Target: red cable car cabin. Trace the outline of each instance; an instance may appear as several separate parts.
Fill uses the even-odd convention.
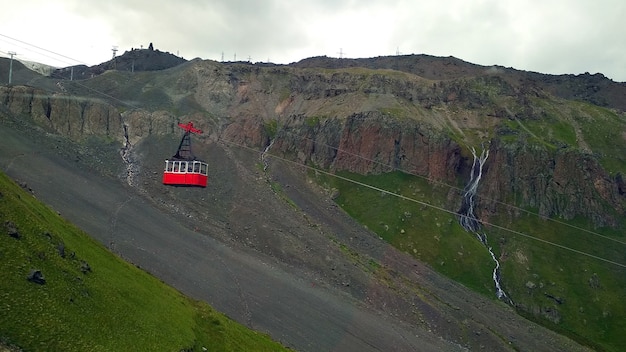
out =
[[[192,186],[206,187],[208,179],[208,165],[201,161],[196,160],[192,161],[178,160],[165,160],[165,170],[163,176],[163,184],[169,185]]]
[[[202,131],[193,127],[193,122],[186,124],[178,124],[185,131],[177,152],[172,158],[165,161],[165,167],[163,175],[163,184],[167,185],[182,186],[189,186],[206,187],[208,179],[208,164],[195,158],[191,151],[191,146],[190,133],[202,134]]]

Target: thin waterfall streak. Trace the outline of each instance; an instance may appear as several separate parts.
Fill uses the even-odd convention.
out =
[[[474,199],[477,192],[478,186],[482,176],[483,167],[489,155],[489,150],[483,149],[479,156],[476,152],[475,148],[471,148],[473,160],[469,181],[465,188],[463,195],[462,207],[459,212],[461,215],[459,219],[460,224],[466,231],[474,234],[477,238],[487,249],[491,257],[495,264],[492,274],[492,278],[495,284],[496,294],[497,298],[512,303],[502,288],[500,281],[500,264],[487,240],[486,234],[480,232],[480,223],[474,213],[475,203]]]
[[[496,290],[496,295],[498,299],[505,299],[510,302],[512,301],[508,297],[504,291],[501,286],[500,279],[500,264],[495,255],[493,251],[491,246],[488,246],[485,236],[485,240],[483,243],[487,248],[492,258],[496,265],[493,270],[492,274],[492,278],[495,284]]]
[[[266,159],[266,154],[267,154],[274,143],[275,139],[271,139],[269,144],[266,147],[261,155],[261,159],[264,165],[263,170],[266,171],[269,166],[269,165]]]

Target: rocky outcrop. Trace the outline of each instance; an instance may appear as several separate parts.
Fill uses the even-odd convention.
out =
[[[51,94],[35,88],[23,86],[12,86],[10,87],[0,87],[0,99],[8,110],[16,116],[24,116],[32,119],[36,124],[46,127],[55,132],[77,140],[94,135],[98,136],[119,137],[123,136],[122,129],[121,116],[115,107],[105,102],[92,99],[86,99],[66,94]]]
[[[397,170],[425,177],[431,180],[453,184],[466,178],[472,162],[471,158],[462,156],[462,148],[440,132],[414,122],[394,120],[376,112],[351,115],[345,119],[329,119],[310,126],[303,117],[293,119],[303,121],[295,127],[289,126],[278,133],[271,150],[273,154],[279,154],[283,157],[295,159],[299,162],[337,171],[343,170],[364,174],[376,174]],[[511,211],[501,207],[502,202],[509,203],[507,199],[515,198],[517,206],[537,209],[540,215],[548,217],[558,217],[569,220],[577,216],[589,218],[595,226],[617,226],[624,214],[626,202],[621,174],[610,176],[593,156],[573,149],[550,151],[542,146],[519,143],[505,143],[496,139],[490,146],[490,156],[485,167],[480,191],[482,207],[492,213]],[[252,130],[243,128],[252,134],[245,137],[250,141],[255,140]],[[489,213],[482,212],[483,220]]]
[[[164,70],[188,62],[183,58],[167,52],[163,52],[157,49],[151,47],[147,49],[139,48],[133,48],[129,51],[125,51],[122,55],[117,56],[106,62],[90,67],[82,65],[57,69],[52,73],[54,77],[66,79],[88,79],[101,74],[109,70],[127,71],[131,72]]]
[[[305,122],[294,127],[287,127],[279,133],[272,148],[272,153],[281,153],[286,157],[293,155],[302,163],[310,162],[323,168],[347,171],[364,174],[376,174],[398,170],[427,177],[434,180],[444,180],[450,182],[455,180],[461,159],[459,146],[444,135],[426,126],[410,121],[401,121],[391,118],[379,112],[356,113],[344,119],[335,118],[317,122],[311,126]]]
[[[170,134],[178,132],[177,122],[181,122],[180,117],[164,110],[152,111],[137,109],[128,110],[122,113],[114,106],[104,101],[91,98],[79,98],[66,94],[50,93],[30,87],[22,86],[13,86],[9,87],[0,87],[0,98],[8,112],[16,116],[27,117],[38,125],[76,141],[92,136],[111,138],[125,143],[127,138],[133,144],[147,136]],[[203,127],[202,123],[198,123],[199,128]],[[192,114],[189,118],[195,118]]]
[[[577,216],[583,216],[590,219],[595,226],[617,226],[626,209],[626,196],[620,192],[620,175],[612,177],[604,170],[592,155],[573,150],[559,150],[552,152],[538,145],[527,145],[519,143],[505,144],[496,140],[490,147],[490,156],[483,178],[481,193],[484,200],[483,205],[492,212],[503,211],[498,202],[503,202],[510,196],[518,197],[517,205],[536,209],[540,215],[548,217],[558,217],[569,220]]]
[[[42,285],[46,284],[46,280],[41,271],[42,270],[36,269],[31,269],[27,277],[27,281],[35,283],[41,285]]]
[[[138,110],[130,110],[122,114],[122,120],[127,129],[127,134],[128,142],[134,145],[144,138],[151,135],[167,135],[176,133],[180,130],[177,124],[182,121],[176,116],[166,111],[149,111],[137,109]]]
[[[485,66],[473,64],[454,57],[438,57],[423,54],[350,59],[341,59],[326,57],[319,57],[307,58],[290,66],[302,68],[314,68],[337,69],[358,67],[376,69],[389,69],[406,72],[429,79],[436,80],[450,81],[483,75],[504,74],[512,81],[518,81],[531,88],[545,91],[560,98],[586,101],[596,105],[614,108],[626,112],[626,101],[623,97],[626,93],[626,82],[614,82],[600,73],[592,74],[587,72],[576,75],[571,74],[553,75],[524,71],[498,66]]]

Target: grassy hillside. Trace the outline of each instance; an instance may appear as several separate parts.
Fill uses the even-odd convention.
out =
[[[614,228],[596,228],[590,219],[576,218],[570,221],[540,218],[537,209],[516,209],[512,198],[512,208],[501,206],[484,220],[496,225],[485,228],[488,241],[501,265],[502,285],[519,313],[597,350],[622,351],[626,348],[625,304],[622,297],[626,294],[625,219],[617,217],[618,225]],[[471,234],[464,231],[453,214],[460,203],[460,192],[415,176],[394,172],[389,174],[370,176],[339,174],[360,184],[324,177],[318,181],[339,191],[336,201],[344,210],[394,246],[427,263],[437,271],[495,299],[494,284],[491,275],[494,265],[486,248]],[[466,80],[447,83],[453,92],[463,92],[468,99],[449,105],[449,109],[457,108],[471,121],[474,112],[475,126],[459,122],[449,125],[449,136],[461,145],[477,145],[481,138],[497,138],[504,142],[537,147],[548,152],[571,150],[591,154],[611,177],[626,173],[626,121],[624,113],[583,102],[560,100],[548,95],[515,100],[501,89],[507,86],[498,80]],[[499,107],[504,109],[503,118],[489,119]],[[381,191],[367,188],[364,184],[398,194],[400,198]],[[471,109],[463,110],[463,104],[475,104]],[[606,212],[613,213],[619,211],[608,206]]]
[[[600,229],[594,235],[582,229],[593,227],[587,221],[580,219],[567,223],[550,221],[530,213],[513,221],[505,215],[489,220],[501,228],[485,227],[487,238],[501,264],[503,288],[521,314],[596,350],[623,351],[626,344],[624,313],[626,306],[622,298],[626,292],[626,268],[613,263],[624,263],[624,234],[614,229]],[[321,175],[318,181],[327,187],[337,189],[339,196],[334,200],[353,217],[399,249],[430,265],[435,270],[496,300],[492,271],[495,265],[486,249],[473,234],[465,232],[454,215],[446,211],[450,191],[447,187],[430,183],[422,178],[397,172],[366,176],[340,172],[341,179]],[[399,195],[403,198],[363,186],[368,185]]]
[[[551,329],[599,350],[622,351],[626,345],[624,313],[626,306],[622,298],[626,292],[624,218],[616,228],[595,228],[590,219],[576,218],[570,221],[545,219],[537,215],[538,209],[515,209],[502,206],[486,220],[495,226],[484,227],[488,241],[501,265],[501,283],[519,313]],[[494,283],[491,276],[494,264],[487,250],[475,237],[462,229],[453,213],[459,209],[450,205],[460,204],[460,192],[418,177],[398,172],[379,175],[339,174],[358,183],[324,177],[319,182],[338,190],[337,203],[352,216],[397,248],[430,265],[433,269],[477,291],[495,299]],[[626,127],[623,114],[581,102],[554,103],[549,100],[536,99],[532,104],[542,117],[534,119],[502,119],[496,129],[505,142],[525,140],[528,145],[538,145],[550,150],[567,148],[591,150],[611,176],[626,172],[624,154],[626,140],[621,136]],[[401,198],[362,186],[364,184],[400,195]],[[511,212],[525,214],[512,217]],[[472,130],[466,130],[465,136],[471,135]]]
[[[250,330],[215,311],[206,304],[191,300],[147,273],[115,256],[94,240],[42,204],[34,197],[18,186],[4,174],[0,175],[0,346],[15,346],[30,351],[48,350],[69,351],[169,351],[193,350],[202,351],[279,351],[285,348],[264,335]],[[39,270],[46,282],[27,279],[34,270]]]

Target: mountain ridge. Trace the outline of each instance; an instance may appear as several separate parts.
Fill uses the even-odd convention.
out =
[[[517,80],[531,89],[536,86],[558,97],[586,101],[596,105],[619,109],[626,112],[626,105],[621,98],[626,92],[626,82],[616,82],[606,77],[601,73],[562,74],[556,75],[530,71],[524,71],[513,68],[496,65],[485,66],[471,63],[452,56],[446,57],[433,56],[425,54],[386,56],[353,59],[322,56],[306,58],[290,64],[254,63],[245,61],[231,62],[262,67],[282,67],[334,69],[356,67],[363,67],[373,69],[390,69],[410,73],[430,80],[446,80],[483,75],[506,74],[511,81]],[[125,71],[147,71],[162,70],[176,66],[189,61],[168,52],[164,52],[151,48],[142,49],[134,48],[106,62],[92,66],[79,65],[57,69],[50,75],[60,78],[68,79],[73,75],[74,79],[85,79],[101,74],[110,69]]]

